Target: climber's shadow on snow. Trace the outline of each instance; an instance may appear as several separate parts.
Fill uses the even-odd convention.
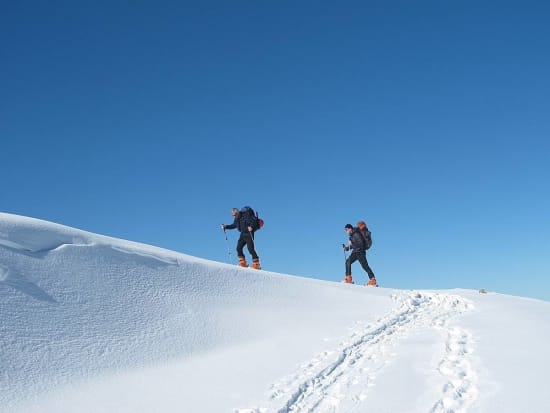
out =
[[[57,301],[46,292],[34,283],[28,280],[22,275],[13,270],[1,265],[0,266],[0,286],[4,285],[13,288],[38,300],[53,303],[57,303]]]

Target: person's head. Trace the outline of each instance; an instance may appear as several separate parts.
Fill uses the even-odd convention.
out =
[[[353,226],[350,224],[346,224],[344,228],[347,233],[350,234],[353,230]]]
[[[232,208],[231,211],[231,215],[235,217],[237,217],[239,214],[239,209],[237,208]]]

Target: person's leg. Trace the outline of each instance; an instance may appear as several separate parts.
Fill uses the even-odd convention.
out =
[[[253,262],[252,264],[252,268],[259,269],[261,269],[259,258],[255,249],[255,246],[253,238],[250,234],[246,236],[246,241],[248,250],[252,257]]]
[[[256,251],[255,250],[254,240],[250,234],[247,234],[243,237],[245,237],[246,243],[248,250],[251,255],[253,259],[258,259],[258,256]]]
[[[368,283],[366,285],[369,287],[374,287],[378,286],[374,273],[370,267],[366,258],[366,251],[362,251],[358,253],[358,259],[361,265],[366,272],[367,272],[369,279]]]
[[[375,278],[374,272],[373,272],[368,263],[366,256],[366,253],[367,252],[363,251],[357,254],[357,258],[361,265],[363,269],[367,272],[369,279],[371,279]]]
[[[346,278],[345,276],[344,282],[349,283],[353,283],[353,281],[351,271],[351,266],[357,259],[357,257],[355,251],[352,251],[352,252],[348,258],[346,259],[345,264]]]
[[[236,249],[239,260],[239,265],[243,267],[247,267],[248,265],[245,258],[243,249],[245,244],[246,244],[246,240],[244,239],[243,235],[241,235],[238,240]]]

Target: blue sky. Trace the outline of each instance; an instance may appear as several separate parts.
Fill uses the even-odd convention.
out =
[[[150,244],[221,262],[230,259],[220,223],[231,223],[230,208],[249,204],[258,210],[267,223],[257,236],[257,247],[264,269],[336,281],[344,277],[343,225],[364,219],[372,230],[374,243],[368,259],[382,286],[401,288],[477,288],[550,300],[550,141],[550,76],[550,6],[539,2],[463,2],[252,2],[55,2],[5,2],[0,7],[0,133],[2,144],[2,211],[44,219],[98,233]],[[365,282],[367,277],[357,263],[352,267],[355,280]],[[238,233],[228,232],[230,251],[234,250]]]

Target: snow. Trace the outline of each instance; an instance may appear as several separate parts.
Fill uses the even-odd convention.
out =
[[[550,412],[547,378],[550,371],[550,302],[469,290],[402,290],[367,287],[241,268],[129,241],[107,237],[32,218],[0,213],[0,412],[230,412],[234,413],[301,412]]]

